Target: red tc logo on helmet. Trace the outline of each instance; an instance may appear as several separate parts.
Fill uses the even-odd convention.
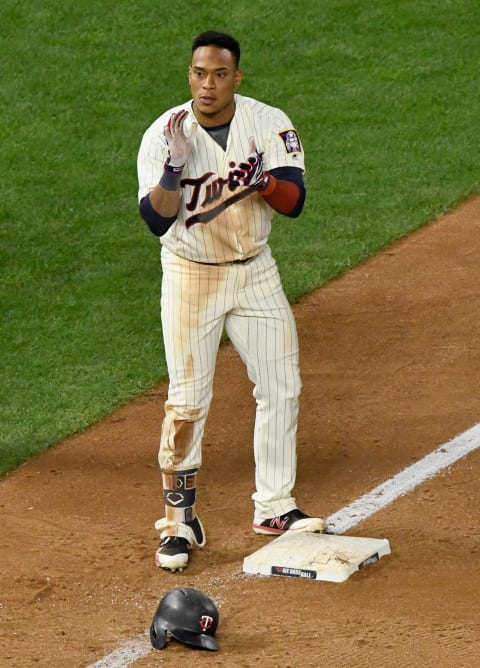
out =
[[[212,617],[208,615],[202,615],[202,616],[199,621],[200,628],[201,628],[203,632],[204,632],[211,628],[213,624],[214,621]]]

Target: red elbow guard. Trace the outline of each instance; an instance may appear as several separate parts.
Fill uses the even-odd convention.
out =
[[[267,202],[270,206],[278,212],[283,214],[287,214],[294,210],[300,198],[300,188],[294,183],[277,179],[270,174],[265,188],[258,192]]]

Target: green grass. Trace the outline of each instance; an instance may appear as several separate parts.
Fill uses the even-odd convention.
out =
[[[4,473],[62,438],[84,428],[166,376],[158,307],[160,278],[159,245],[140,220],[136,205],[136,156],[142,132],[161,111],[189,96],[186,75],[192,38],[202,29],[215,28],[233,32],[242,43],[245,77],[241,92],[283,108],[292,117],[306,148],[308,197],[304,215],[293,222],[276,216],[271,242],[292,302],[480,190],[477,131],[480,92],[478,22],[480,11],[477,0],[412,1],[346,0],[218,3],[194,0],[179,9],[166,2],[94,0],[76,2],[4,0],[0,8],[1,88],[0,233],[1,293],[0,473]]]

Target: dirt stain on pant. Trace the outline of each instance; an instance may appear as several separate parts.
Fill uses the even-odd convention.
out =
[[[182,417],[177,410],[172,408],[167,401],[165,409],[165,418],[162,427],[162,431],[158,458],[161,470],[165,472],[173,472],[179,469],[185,468],[186,460],[192,448],[195,423],[200,413],[199,409],[184,410]]]

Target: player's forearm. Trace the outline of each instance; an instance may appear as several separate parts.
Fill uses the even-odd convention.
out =
[[[150,193],[150,202],[154,210],[159,214],[165,217],[169,217],[177,214],[179,209],[180,197],[180,190],[165,190],[160,183]]]
[[[180,202],[180,185],[182,169],[172,169],[166,164],[164,169],[164,173],[158,185],[145,197],[140,201],[139,210],[141,215],[152,233],[159,237],[166,233],[171,226],[175,221],[178,213]]]
[[[142,199],[139,205],[139,210],[140,214],[152,233],[159,237],[166,233],[171,226],[175,222],[177,215],[177,210],[171,215],[163,215],[153,208],[151,200],[151,194]]]

